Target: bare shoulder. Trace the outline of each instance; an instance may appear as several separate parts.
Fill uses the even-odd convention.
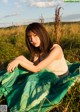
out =
[[[60,45],[56,44],[54,44],[51,49],[51,52],[55,54],[56,54],[57,59],[58,58],[61,58],[63,54],[63,51]]]
[[[62,50],[61,46],[58,44],[53,44],[52,48],[50,49],[53,50],[55,49]]]

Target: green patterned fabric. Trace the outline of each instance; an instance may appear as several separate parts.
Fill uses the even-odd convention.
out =
[[[33,73],[26,70],[20,67],[16,68],[15,69],[12,73],[9,73],[5,71],[0,71],[0,97],[5,96],[7,100],[8,106],[10,108],[10,112],[45,112],[50,109],[51,109],[54,104],[58,104],[65,95],[66,94],[68,90],[76,80],[80,80],[80,71],[79,69],[80,63],[77,62],[73,63],[69,63],[67,60],[68,68],[69,66],[69,71],[70,73],[66,76],[62,78],[60,78],[56,75],[54,74],[50,71],[46,69],[44,69],[37,73]]]

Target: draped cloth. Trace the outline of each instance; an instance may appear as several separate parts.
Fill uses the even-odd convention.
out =
[[[20,67],[15,68],[15,70],[13,72],[9,73],[5,70],[4,71],[0,71],[0,97],[5,96],[5,97],[7,101],[8,107],[10,108],[10,112],[45,112],[50,109],[51,109],[54,104],[58,104],[66,94],[69,89],[77,80],[80,81],[80,64],[79,62],[71,63],[67,61],[68,66],[69,70],[69,74],[68,75],[61,78],[57,76],[57,75],[46,69],[42,69],[40,72],[36,73],[29,72],[29,71],[24,69]]]

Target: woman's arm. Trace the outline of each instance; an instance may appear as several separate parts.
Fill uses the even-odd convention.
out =
[[[14,68],[18,66],[20,61],[26,63],[30,65],[33,65],[33,62],[30,61],[22,55],[17,57],[13,60],[13,61],[9,63],[7,67],[7,71],[10,72],[14,71]]]
[[[30,65],[27,63],[22,62],[24,61],[20,61],[20,65],[25,68],[29,70],[30,71],[34,72],[38,72],[44,68],[45,68],[51,63],[55,60],[59,59],[60,58],[61,58],[63,52],[62,51],[61,47],[58,45],[56,45],[52,50],[48,56],[42,61],[36,65]]]
[[[14,59],[17,60],[21,60],[29,64],[33,64],[33,62],[29,61],[27,58],[22,55],[19,56]]]
[[[24,68],[32,72],[38,72],[44,68],[45,68],[51,63],[55,60],[59,59],[60,58],[61,58],[63,52],[62,51],[61,47],[59,45],[55,45],[57,46],[53,47],[49,55],[42,61],[36,65],[28,63],[29,62],[25,62],[22,60],[15,60],[18,61],[13,63],[15,63],[15,66],[17,62],[17,65],[19,64]],[[8,71],[11,71],[11,69],[13,65],[13,64],[11,64],[12,66],[9,68],[8,66]]]

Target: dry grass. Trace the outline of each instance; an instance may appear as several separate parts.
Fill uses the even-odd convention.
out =
[[[19,35],[20,34],[21,35],[22,34],[23,36],[25,28],[24,26],[17,26],[19,27],[8,28],[4,28],[0,29],[0,37],[1,37],[5,36],[3,37],[7,36],[8,37],[12,35]]]
[[[0,63],[6,63],[4,62],[9,61],[17,56],[21,54],[26,55],[29,53],[26,50],[26,46],[24,42],[25,40],[25,27],[23,26],[19,26],[17,27],[2,29],[0,29]],[[80,45],[80,31],[79,33],[80,27],[80,23],[72,23],[66,24],[67,23],[63,24],[62,25],[62,36],[59,41],[60,43],[61,41],[61,45],[64,51],[66,59],[70,61],[70,62],[79,61],[80,63],[80,53],[79,49]],[[80,85],[78,84],[77,84],[72,88],[71,93],[68,93],[65,97],[60,104],[54,107],[53,108],[53,109],[49,111],[52,112],[79,112],[80,106]],[[47,30],[49,32],[50,38],[51,36],[52,41],[54,41],[55,35],[55,27],[53,23],[50,25],[48,24],[44,25]],[[3,99],[4,103],[6,102],[5,99]],[[75,103],[76,101],[76,105]]]

